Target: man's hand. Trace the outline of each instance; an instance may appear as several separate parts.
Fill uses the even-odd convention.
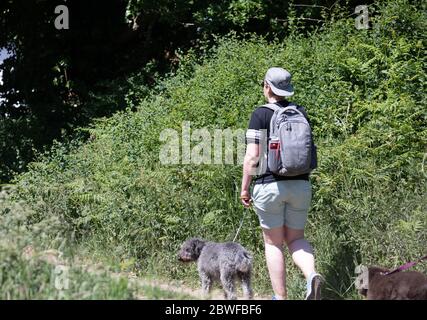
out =
[[[245,190],[243,190],[240,196],[241,202],[244,206],[245,208],[249,208],[251,206],[252,202],[251,197],[249,191]]]

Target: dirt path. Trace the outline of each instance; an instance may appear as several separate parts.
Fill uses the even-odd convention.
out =
[[[222,290],[218,289],[214,289],[208,297],[204,297],[201,288],[192,288],[184,285],[182,281],[159,279],[151,279],[138,277],[135,273],[129,272],[114,272],[110,271],[101,264],[81,258],[72,262],[73,267],[77,267],[81,268],[87,272],[96,275],[106,273],[113,278],[127,278],[129,282],[137,291],[136,298],[142,300],[150,299],[143,293],[149,288],[154,290],[159,289],[167,293],[172,293],[172,296],[182,296],[189,299],[206,300],[224,300],[224,296]],[[27,259],[41,259],[54,266],[63,265],[70,265],[70,261],[64,261],[61,257],[61,253],[56,250],[45,250],[38,253],[32,246],[28,246],[23,250],[22,255]],[[255,300],[268,300],[272,298],[255,294],[254,297]],[[243,298],[238,294],[239,299]]]
[[[200,288],[196,289],[188,287],[183,285],[181,281],[171,281],[167,283],[160,280],[151,280],[139,278],[138,277],[128,276],[128,279],[132,282],[136,283],[138,287],[147,287],[158,288],[165,291],[174,293],[178,295],[183,295],[191,297],[195,299],[212,300],[224,300],[224,296],[222,290],[218,289],[214,289],[208,297],[203,297],[203,292]],[[271,298],[271,297],[260,296],[255,293],[254,298],[256,300],[267,300]],[[141,296],[137,296],[137,298],[145,300],[146,299],[142,294]],[[243,299],[243,297],[239,296],[238,299]]]

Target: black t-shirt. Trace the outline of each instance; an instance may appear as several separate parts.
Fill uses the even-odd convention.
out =
[[[267,138],[270,134],[270,122],[273,115],[274,111],[266,107],[260,106],[253,112],[250,120],[248,129],[246,133],[246,143],[251,143],[260,144],[260,139],[264,138],[262,130],[267,130]],[[276,175],[274,174],[267,168],[265,173],[255,178],[255,184],[269,183],[271,182],[285,180],[309,180],[309,174],[305,174],[296,176],[289,177]],[[287,107],[289,103],[286,99],[275,104],[281,107]],[[303,107],[297,105],[297,107],[306,117],[308,121],[307,115]]]

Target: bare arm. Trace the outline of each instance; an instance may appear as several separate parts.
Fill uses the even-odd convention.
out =
[[[252,177],[256,169],[259,159],[260,152],[259,149],[259,145],[254,143],[249,143],[247,146],[246,152],[243,165],[243,173],[241,191],[241,195],[240,195],[242,203],[245,207],[250,207],[251,203],[249,188],[251,183]]]

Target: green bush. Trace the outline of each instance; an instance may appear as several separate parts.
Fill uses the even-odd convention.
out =
[[[62,290],[55,289],[55,280],[56,270],[54,266],[44,261],[28,261],[23,259],[14,252],[9,252],[9,254],[2,252],[1,256],[0,273],[0,282],[2,289],[0,296],[1,300],[43,299],[74,299],[82,300],[91,299],[97,300],[104,299],[134,299],[133,291],[128,288],[128,280],[124,277],[115,279],[106,273],[100,274],[91,274],[79,267],[69,267],[67,273],[68,287]]]
[[[312,122],[319,151],[319,167],[312,175],[314,195],[306,236],[314,244],[319,271],[326,276],[329,298],[356,298],[352,282],[355,266],[360,263],[382,265],[392,267],[424,253],[427,236],[425,181],[421,164],[426,148],[425,60],[422,38],[426,18],[420,6],[402,0],[391,3],[383,2],[372,19],[372,29],[355,30],[353,19],[340,19],[305,37],[292,33],[282,42],[270,43],[254,35],[242,40],[232,36],[221,39],[202,61],[190,53],[184,58],[176,75],[164,80],[151,96],[138,95],[136,86],[132,91],[133,104],[138,101],[138,111],[121,112],[109,119],[102,119],[86,131],[91,135],[90,142],[72,149],[59,145],[16,180],[19,191],[15,196],[30,203],[34,212],[30,221],[35,224],[49,217],[58,217],[65,231],[74,232],[78,240],[91,248],[122,259],[137,259],[139,270],[173,278],[192,278],[196,284],[195,268],[185,268],[176,263],[176,253],[181,242],[192,235],[218,241],[232,240],[244,211],[238,201],[242,165],[162,165],[159,161],[161,131],[166,128],[181,130],[182,121],[191,121],[191,128],[246,129],[252,110],[263,102],[259,83],[268,67],[275,65],[283,66],[292,72],[296,94],[293,101],[305,106]],[[255,253],[255,289],[259,292],[269,292],[270,284],[265,266],[260,228],[255,213],[248,211],[238,241]],[[288,260],[290,298],[303,298],[303,278]]]
[[[0,299],[4,300],[27,299],[131,299],[135,298],[136,287],[130,286],[126,277],[112,277],[108,270],[96,270],[92,271],[75,261],[72,251],[72,242],[63,231],[60,221],[55,216],[45,217],[38,223],[29,223],[34,215],[31,209],[22,201],[18,202],[12,201],[9,196],[10,190],[7,192],[3,190],[0,195]]]

